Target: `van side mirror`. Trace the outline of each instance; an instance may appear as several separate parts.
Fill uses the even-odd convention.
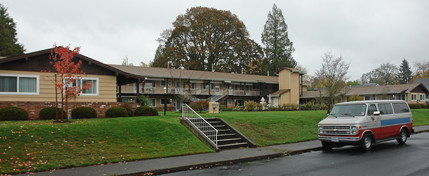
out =
[[[379,116],[380,115],[380,111],[376,111],[372,114],[374,114],[374,116]]]

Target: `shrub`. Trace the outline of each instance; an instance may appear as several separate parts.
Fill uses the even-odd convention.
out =
[[[328,109],[327,105],[323,104],[317,104],[316,107],[318,110],[327,110]]]
[[[56,121],[56,114],[55,116],[56,108],[54,107],[49,107],[45,108],[44,107],[41,111],[40,109],[39,115],[39,119],[42,120],[50,120],[55,119]],[[66,112],[63,110],[59,108],[58,109],[57,111],[59,120],[61,117],[61,111],[63,115],[63,119],[67,119],[66,116]]]
[[[196,102],[192,102],[191,101],[190,106],[193,110],[198,111],[201,113],[203,110],[208,109],[209,105],[209,102],[207,101],[194,101]]]
[[[158,116],[158,111],[154,108],[149,107],[145,106],[142,107],[138,108],[137,108],[134,113],[135,116]]]
[[[246,102],[245,103],[245,108],[247,111],[251,111],[255,110],[255,109],[258,105],[259,104],[253,101],[248,101]]]
[[[314,102],[310,102],[312,101],[308,102],[305,104],[301,106],[301,110],[311,110],[315,109],[315,107]]]
[[[263,105],[262,104],[258,104],[257,107],[258,110],[261,111],[263,110]]]
[[[224,111],[226,110],[226,106],[224,104],[220,104],[219,106],[219,110]]]
[[[268,110],[271,111],[277,111],[278,109],[278,107],[272,106],[268,106]]]
[[[73,109],[71,113],[72,118],[75,119],[93,118],[97,118],[97,113],[93,108],[89,107],[78,107],[74,109]]]
[[[28,118],[28,114],[24,109],[16,107],[5,107],[0,109],[0,121],[12,121],[23,120],[27,120]]]
[[[143,107],[144,106],[149,106],[149,98],[148,96],[140,95],[141,96],[137,97],[136,101]]]
[[[128,117],[128,113],[126,109],[127,108],[119,107],[111,107],[113,108],[109,108],[105,113],[105,116],[108,117]]]
[[[128,116],[134,116],[134,113],[131,107],[131,104],[129,103],[125,103],[123,104],[119,107],[125,108],[128,114]]]

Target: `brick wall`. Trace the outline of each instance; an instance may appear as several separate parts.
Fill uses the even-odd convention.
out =
[[[25,109],[28,113],[30,121],[31,120],[35,120],[39,119],[39,114],[40,110],[46,107],[53,107],[55,106],[55,102],[0,102],[0,108],[13,106],[14,107],[19,107]],[[77,107],[90,107],[94,108],[97,112],[97,117],[102,118],[100,117],[105,117],[105,111],[110,108],[113,107],[118,107],[125,103],[119,102],[69,102],[68,106],[68,110],[71,115],[72,108],[73,109]],[[139,106],[137,103],[127,103],[125,104],[129,104],[129,107],[134,110]],[[65,106],[64,109],[65,111]]]

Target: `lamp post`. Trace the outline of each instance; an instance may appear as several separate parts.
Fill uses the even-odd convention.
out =
[[[167,94],[166,90],[167,90],[165,86],[164,88],[164,117],[166,114],[166,110],[167,104],[166,100],[167,102],[166,92]]]

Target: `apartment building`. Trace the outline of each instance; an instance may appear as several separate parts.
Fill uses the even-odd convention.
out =
[[[150,105],[159,109],[163,108],[165,102],[169,110],[179,110],[182,104],[200,100],[207,100],[221,103],[228,107],[244,107],[244,103],[250,100],[259,102],[262,97],[268,98],[268,95],[273,93],[279,90],[279,77],[275,76],[247,75],[249,74],[229,73],[202,71],[175,69],[129,66],[117,65],[109,65],[117,69],[129,73],[145,77],[147,78],[138,82],[117,87],[117,93],[118,101],[127,102],[135,102],[136,97],[140,95],[144,95],[149,97]]]

